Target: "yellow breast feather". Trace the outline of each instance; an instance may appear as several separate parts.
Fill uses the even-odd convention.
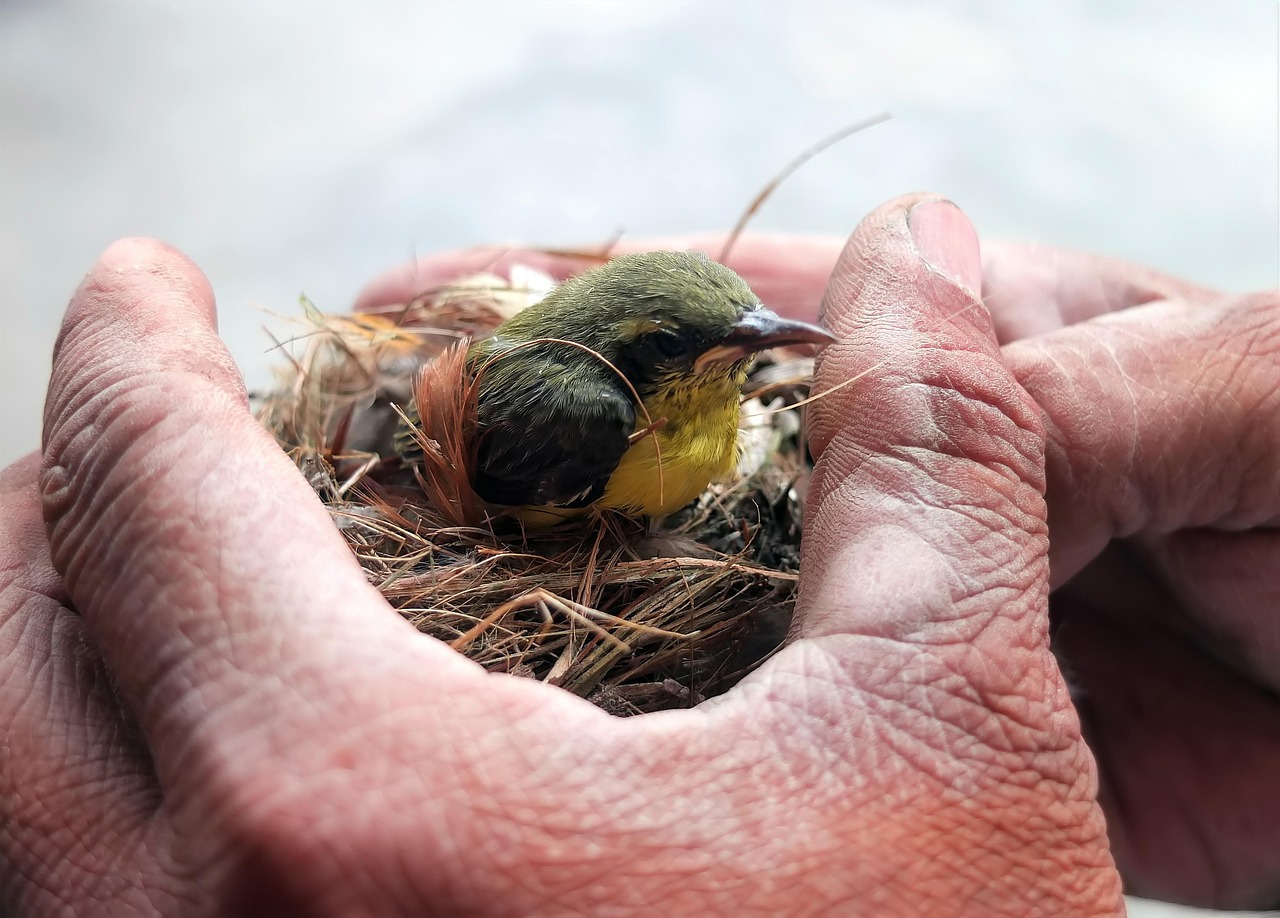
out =
[[[669,382],[645,402],[651,420],[665,419],[666,423],[650,434],[642,437],[626,452],[610,478],[599,505],[626,513],[660,517],[674,513],[699,496],[710,481],[727,476],[736,466],[740,412],[739,397],[742,380],[735,375],[696,375]],[[641,416],[637,421],[638,432],[650,423]],[[745,365],[740,374],[745,378]]]

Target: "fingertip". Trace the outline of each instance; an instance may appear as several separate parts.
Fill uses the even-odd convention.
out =
[[[189,258],[167,244],[148,238],[126,238],[113,243],[102,253],[70,300],[55,344],[44,421],[45,453],[68,418],[82,411],[91,380],[99,389],[107,378],[138,377],[150,368],[185,369],[210,381],[239,403],[247,405],[242,378],[217,333],[215,296],[207,277]]]
[[[623,239],[612,245],[585,245],[575,255],[573,250],[550,252],[533,248],[486,246],[430,255],[393,268],[371,281],[357,297],[353,311],[364,312],[409,303],[433,288],[481,272],[506,277],[514,264],[540,270],[559,281],[599,263],[602,256],[656,250],[697,250],[717,259],[726,247],[725,234],[705,233],[693,235]],[[742,275],[762,301],[781,314],[813,322],[831,271],[846,243],[843,237],[809,235],[748,233],[737,239],[725,264]]]
[[[955,204],[937,194],[919,193],[900,196],[876,208],[859,224],[845,246],[823,298],[820,313],[823,323],[840,337],[841,342],[826,349],[819,359],[817,377],[819,391],[865,373],[867,382],[836,392],[814,405],[810,417],[810,440],[815,456],[820,455],[833,435],[844,427],[847,419],[864,409],[877,376],[930,374],[920,355],[935,343],[947,350],[969,350],[998,363],[999,353],[990,317],[980,298],[982,270],[977,234],[969,220]]]
[[[123,268],[131,265],[144,266],[160,261],[170,261],[181,262],[195,269],[194,265],[181,251],[161,240],[149,237],[123,237],[109,244],[100,257],[98,262],[114,268]]]
[[[976,230],[961,210],[948,199],[928,197],[912,206],[907,212],[906,220],[915,248],[925,265],[950,282],[962,288],[976,299],[982,287],[982,269],[980,249]]]
[[[102,253],[72,301],[72,309],[81,304],[92,307],[104,305],[103,300],[93,294],[115,293],[141,282],[148,285],[163,285],[172,296],[170,303],[184,307],[191,318],[196,318],[206,323],[213,332],[217,330],[216,299],[211,284],[202,270],[179,250],[159,240],[145,237],[127,237],[111,243]],[[129,307],[137,302],[135,298],[130,297],[112,305]]]
[[[383,307],[408,304],[434,289],[476,274],[491,274],[507,279],[513,266],[519,265],[541,271],[558,281],[581,271],[599,261],[586,255],[582,257],[515,246],[477,246],[460,250],[429,255],[391,269],[368,284],[358,296],[354,308],[356,313],[373,311]]]
[[[851,311],[863,286],[879,288],[896,286],[903,291],[902,302],[924,299],[934,302],[953,304],[952,312],[940,311],[939,316],[950,318],[978,314],[978,328],[990,324],[981,300],[982,272],[980,249],[976,230],[961,209],[948,199],[932,193],[916,193],[898,197],[880,206],[860,222],[840,255],[820,311],[829,327],[854,327],[863,319]]]
[[[448,261],[437,255],[423,257],[393,266],[370,281],[359,293],[353,307],[355,313],[369,312],[383,307],[411,303],[434,285],[449,282],[478,270],[475,265],[483,263],[473,248],[452,253]],[[491,260],[497,260],[496,254]]]

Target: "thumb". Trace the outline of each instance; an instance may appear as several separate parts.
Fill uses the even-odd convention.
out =
[[[1037,408],[1004,367],[989,316],[979,300],[981,269],[977,237],[970,223],[953,204],[933,197],[913,196],[886,204],[862,223],[842,255],[824,301],[825,323],[843,340],[823,353],[817,376],[818,391],[858,378],[813,404],[808,431],[817,462],[811,487],[798,624],[800,636],[856,631],[927,641],[994,642],[978,650],[1003,657],[1011,646],[1044,650],[1043,604],[1047,588],[1047,533],[1043,495],[1043,431]]]
[[[333,729],[335,698],[372,672],[387,680],[398,660],[417,673],[427,669],[411,655],[431,652],[435,672],[449,672],[456,656],[442,647],[429,648],[372,588],[314,493],[291,461],[249,413],[240,377],[215,332],[213,293],[200,271],[179,253],[155,242],[131,239],[108,248],[71,301],[57,345],[45,415],[45,444],[41,486],[51,557],[126,703],[137,717],[166,790],[207,790],[212,769],[221,774],[258,760],[252,750],[278,754],[283,720],[265,712],[289,711],[288,728],[313,739],[324,731],[304,729],[309,719]]]
[[[815,389],[830,393],[813,404],[808,428],[816,460],[807,511],[793,641],[745,686],[764,685],[779,714],[757,703],[752,715],[786,735],[802,712],[830,731],[801,733],[812,747],[821,739],[824,776],[847,756],[856,771],[849,795],[863,820],[887,807],[892,828],[876,834],[882,842],[900,831],[906,850],[929,836],[927,826],[947,825],[954,846],[912,852],[912,889],[957,889],[953,879],[975,866],[973,907],[1002,888],[1008,898],[1027,894],[1007,886],[1015,876],[1036,876],[1054,913],[1117,913],[1120,886],[1109,854],[1094,767],[1047,640],[1048,546],[1043,484],[1044,435],[1036,406],[1002,364],[989,316],[977,296],[981,275],[976,232],[954,204],[915,195],[885,204],[859,225],[838,263],[824,299],[824,324],[841,338],[821,354]]]

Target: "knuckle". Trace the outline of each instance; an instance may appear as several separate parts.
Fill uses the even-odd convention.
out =
[[[1003,365],[986,354],[935,349],[917,358],[917,366],[892,375],[872,376],[814,406],[810,427],[815,453],[823,460],[814,477],[823,483],[816,493],[834,489],[856,471],[873,472],[886,462],[904,462],[933,480],[940,480],[961,464],[980,467],[989,486],[1026,507],[1026,485],[1037,493],[1043,492],[1045,429],[1040,410]]]
[[[70,555],[94,535],[113,533],[133,518],[173,470],[215,461],[209,439],[201,432],[207,417],[221,410],[218,403],[228,400],[205,379],[185,372],[136,371],[126,358],[101,357],[61,393],[47,419],[44,466],[39,481],[54,562],[72,580],[75,572],[65,566]]]

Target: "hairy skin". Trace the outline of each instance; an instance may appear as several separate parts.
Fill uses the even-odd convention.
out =
[[[304,480],[247,413],[242,385],[214,331],[212,294],[197,269],[175,252],[142,240],[113,245],[72,300],[54,361],[42,465],[27,459],[0,476],[0,849],[4,911],[19,914],[710,914],[1117,914],[1122,907],[1091,756],[1047,643],[1050,567],[1085,566],[1054,598],[1072,596],[1062,636],[1079,655],[1087,726],[1103,759],[1117,855],[1137,890],[1256,904],[1280,874],[1271,821],[1240,819],[1276,802],[1259,757],[1275,656],[1204,652],[1235,646],[1250,594],[1274,602],[1277,565],[1250,567],[1226,540],[1265,540],[1280,502],[1244,449],[1274,448],[1275,401],[1256,400],[1237,441],[1217,444],[1187,415],[1204,391],[1175,389],[1186,425],[1138,431],[1166,449],[1102,469],[1112,440],[1081,436],[1160,390],[1136,385],[1158,351],[1193,362],[1217,341],[1150,328],[1152,351],[1101,366],[1064,360],[1080,348],[1052,324],[1001,352],[995,330],[1043,314],[1052,283],[980,266],[974,231],[952,205],[918,197],[893,201],[865,220],[842,253],[826,241],[743,240],[734,265],[771,305],[810,316],[830,275],[824,320],[845,339],[823,356],[820,385],[873,368],[862,382],[816,404],[810,420],[817,459],[796,631],[786,650],[731,693],[697,709],[620,721],[550,686],[487,674],[401,621],[371,588]],[[475,267],[455,254],[370,288],[364,308]],[[1195,752],[1211,726],[1219,760],[1239,749],[1231,791],[1194,798],[1192,777],[1216,775]],[[1241,402],[1276,366],[1276,353],[1252,344],[1221,379]],[[1190,455],[1223,496],[1201,495],[1188,517],[1169,481]],[[1225,314],[1255,310],[1275,341],[1276,301],[1206,298]],[[975,295],[993,281],[1026,296],[989,319]],[[1176,554],[1183,520],[1218,548],[1193,551],[1203,572]],[[1160,603],[1177,575],[1204,585],[1186,610]],[[1120,306],[1106,295],[1058,309],[1071,322]],[[1117,355],[1132,330],[1096,331]],[[1001,257],[1043,272],[1046,260],[1014,253]],[[1094,378],[1097,397],[1082,405],[1071,394]],[[1140,798],[1117,779],[1132,766]],[[1213,328],[1255,328],[1241,317]]]

